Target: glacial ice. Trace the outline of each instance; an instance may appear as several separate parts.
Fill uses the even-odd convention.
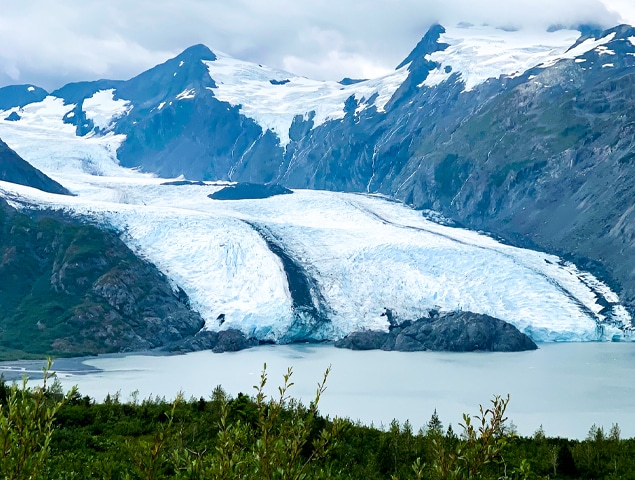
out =
[[[537,341],[592,341],[621,334],[618,328],[609,325],[600,333],[597,324],[605,319],[599,299],[611,303],[616,316],[629,323],[630,317],[611,290],[599,280],[552,255],[508,246],[475,232],[435,224],[404,205],[373,196],[316,191],[296,190],[293,194],[257,200],[213,201],[206,196],[223,185],[160,185],[166,180],[147,176],[110,177],[69,172],[76,197],[62,197],[7,183],[0,184],[3,196],[44,207],[61,208],[119,228],[125,241],[138,253],[152,262],[189,295],[193,307],[203,315],[208,330],[238,328],[250,336],[270,340],[283,340],[294,320],[293,300],[282,263],[252,227],[259,224],[273,234],[288,255],[298,262],[317,285],[322,306],[329,314],[330,324],[323,335],[335,339],[359,329],[387,329],[384,308],[390,308],[398,319],[414,319],[426,315],[430,309],[448,311],[461,309],[488,314],[510,322]],[[221,325],[217,318],[223,313],[226,321]]]
[[[259,339],[286,341],[298,314],[282,260],[271,249],[255,228],[265,230],[312,281],[315,305],[328,315],[328,323],[319,333],[307,331],[306,338],[337,338],[359,329],[387,329],[385,309],[390,308],[398,320],[414,319],[427,315],[432,308],[440,311],[465,310],[488,314],[510,322],[537,341],[587,341],[617,337],[632,319],[613,291],[594,276],[550,254],[507,246],[479,233],[437,224],[406,206],[377,196],[301,190],[286,195],[257,200],[215,201],[207,197],[227,183],[199,185],[160,185],[166,180],[118,166],[116,151],[126,137],[115,134],[75,136],[75,126],[63,123],[62,118],[76,106],[50,96],[37,103],[0,113],[1,119],[18,109],[21,118],[14,122],[0,121],[0,137],[26,160],[78,195],[74,197],[54,195],[1,181],[0,193],[14,204],[24,203],[69,211],[118,228],[129,246],[154,264],[189,295],[192,306],[201,313],[209,330],[236,328]],[[268,70],[258,73],[264,77],[249,79],[250,69],[238,91],[223,87],[223,78],[242,66],[225,59],[209,69],[219,86],[215,94],[241,95],[265,81],[270,87],[262,95],[291,103],[316,87],[310,81],[294,77],[285,85],[272,85],[268,80],[284,78]],[[129,105],[114,100],[110,90],[99,92],[83,103],[88,115],[100,126],[108,126],[114,117],[124,114]],[[337,86],[319,111],[318,122],[337,114],[343,98],[371,85]],[[294,111],[288,105],[278,112],[274,108],[261,119],[282,135]],[[244,109],[256,108],[256,96],[253,104],[243,103]],[[391,84],[379,79],[376,88]],[[399,71],[391,79],[397,86]],[[222,314],[226,321],[221,325],[217,318]],[[374,104],[380,107],[386,96]],[[184,92],[183,99],[194,93]]]

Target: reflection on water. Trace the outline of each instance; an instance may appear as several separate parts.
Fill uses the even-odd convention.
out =
[[[426,423],[435,407],[445,425],[451,422],[456,429],[463,412],[477,413],[479,404],[487,404],[494,394],[511,395],[508,413],[521,434],[530,435],[542,424],[547,435],[584,438],[592,424],[602,425],[607,429],[615,422],[619,423],[624,436],[635,437],[635,387],[633,383],[635,363],[635,343],[570,343],[542,345],[538,351],[506,354],[500,353],[477,353],[467,354],[424,352],[407,353],[374,351],[356,352],[320,345],[266,346],[240,352],[219,354],[200,352],[177,356],[125,355],[60,360],[54,366],[66,388],[77,384],[81,392],[99,400],[118,390],[125,401],[136,390],[141,398],[158,395],[173,399],[180,390],[188,397],[209,397],[214,387],[219,384],[233,396],[240,392],[251,394],[266,361],[269,374],[269,391],[274,394],[288,366],[294,369],[292,395],[309,402],[328,365],[333,367],[320,408],[324,414],[343,416],[369,423],[388,425],[394,417],[403,422],[408,418],[416,429]],[[26,370],[39,371],[33,365]]]

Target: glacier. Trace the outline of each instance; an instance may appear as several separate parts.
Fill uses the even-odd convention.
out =
[[[23,158],[74,193],[75,197],[58,196],[1,181],[0,194],[17,207],[59,209],[117,229],[131,249],[157,266],[173,284],[188,293],[192,307],[203,315],[206,330],[237,329],[260,340],[280,342],[338,339],[356,330],[388,330],[387,308],[397,320],[415,320],[431,313],[461,310],[490,315],[509,322],[536,341],[591,341],[630,337],[631,317],[616,293],[599,279],[554,255],[508,246],[484,234],[435,223],[407,206],[377,195],[298,190],[291,194],[256,200],[219,201],[207,197],[229,183],[209,181],[201,185],[165,185],[171,180],[120,167],[116,152],[127,137],[114,133],[113,124],[133,108],[128,100],[118,99],[111,89],[98,91],[83,101],[82,108],[98,129],[78,137],[75,126],[63,122],[78,106],[49,95],[42,101],[0,112],[0,119],[17,112],[19,121],[0,121],[0,137]],[[288,131],[298,114],[316,125],[343,118],[345,101],[354,96],[358,111],[372,107],[381,112],[409,74],[407,65],[384,77],[348,85],[331,82],[318,82],[218,54],[215,61],[203,61],[217,87],[209,87],[220,101],[239,106],[242,113],[278,135],[283,146],[289,142]],[[467,90],[498,75],[518,75],[532,67],[582,55],[607,43],[612,37],[586,41],[569,50],[580,33],[565,30],[551,33],[549,42],[541,44],[545,37],[484,27],[446,29],[440,40],[451,46],[429,56],[438,66],[420,87],[434,85],[459,72]],[[198,93],[188,87],[172,100],[190,102]],[[300,302],[289,264],[301,278],[304,298]],[[512,45],[512,55],[499,55]]]
[[[256,200],[216,201],[208,198],[209,193],[222,188],[224,184],[188,185],[162,185],[164,179],[145,177],[98,177],[85,174],[83,188],[74,175],[76,197],[62,197],[2,182],[0,192],[14,204],[61,209],[119,229],[128,246],[153,263],[189,295],[192,306],[201,313],[209,330],[234,328],[259,339],[283,342],[298,339],[289,335],[295,319],[294,304],[284,266],[252,225],[267,229],[289,256],[299,263],[315,283],[327,322],[315,331],[303,332],[304,339],[321,340],[340,338],[353,331],[366,329],[385,330],[389,327],[384,312],[389,307],[399,321],[427,316],[430,310],[448,311],[465,310],[487,314],[508,321],[537,341],[591,341],[620,335],[618,316],[606,318],[606,303],[619,310],[617,295],[595,277],[551,255],[504,245],[479,233],[435,224],[407,206],[381,198],[366,195],[297,190],[292,194]],[[631,323],[627,313],[622,322]]]
[[[155,264],[173,283],[188,294],[192,306],[206,319],[205,330],[238,329],[261,340],[280,342],[338,339],[353,331],[366,329],[387,330],[386,310],[390,309],[398,321],[426,317],[432,309],[443,312],[461,310],[487,314],[509,322],[536,341],[593,341],[621,336],[629,330],[630,316],[613,290],[592,275],[553,255],[506,245],[480,233],[437,224],[407,206],[376,195],[297,190],[292,194],[254,200],[215,201],[207,197],[229,182],[207,182],[202,185],[166,185],[167,180],[118,166],[115,149],[122,138],[112,134],[77,137],[58,115],[40,115],[37,121],[26,108],[20,122],[0,122],[0,137],[29,162],[69,188],[76,197],[59,196],[4,182],[0,184],[0,193],[14,205],[59,209],[119,230],[125,242],[140,255]],[[323,318],[303,323],[306,331],[298,331],[298,310],[283,261],[271,248],[272,241],[300,268],[310,282],[312,302]],[[48,97],[43,103],[58,112],[72,108]],[[119,115],[122,105],[111,103],[113,115]]]

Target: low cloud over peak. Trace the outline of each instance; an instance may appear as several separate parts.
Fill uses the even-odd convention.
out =
[[[292,0],[239,0],[232,2],[217,0],[183,0],[177,3],[166,0],[119,0],[86,2],[81,0],[69,0],[62,3],[43,0],[5,0],[0,24],[0,84],[33,83],[51,90],[71,81],[111,78],[125,79],[169,58],[192,44],[203,43],[239,58],[265,64],[317,79],[337,80],[347,76],[356,78],[375,76],[394,68],[408,53],[433,23],[454,24],[461,22],[482,23],[508,28],[546,28],[551,25],[571,25],[590,23],[608,27],[624,22],[635,23],[635,7],[630,0],[571,0],[564,2],[549,0],[447,0],[442,3],[431,0],[403,0],[396,2],[365,0],[299,2]]]

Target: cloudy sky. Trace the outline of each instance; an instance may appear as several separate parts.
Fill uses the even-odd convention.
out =
[[[51,90],[71,81],[105,78],[127,79],[177,54],[190,45],[201,43],[239,58],[269,65],[313,78],[338,80],[346,76],[357,78],[377,76],[394,68],[408,54],[433,22],[449,25],[464,21],[520,28],[542,28],[555,24],[595,23],[607,27],[622,23],[635,24],[635,0],[265,0],[58,0],[3,0],[0,21],[0,85],[32,83]]]

